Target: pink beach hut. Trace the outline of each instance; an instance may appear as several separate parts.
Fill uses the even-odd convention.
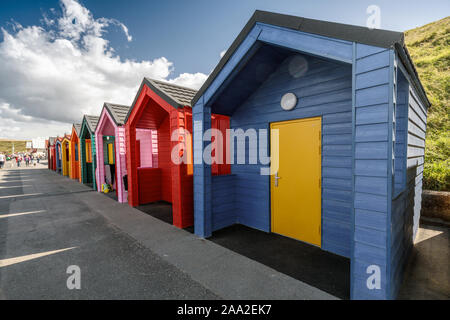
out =
[[[97,181],[97,190],[102,193],[102,187],[105,183],[112,187],[114,193],[109,193],[121,203],[127,202],[127,186],[126,147],[124,122],[130,108],[131,107],[109,103],[104,103],[99,122],[95,131],[97,167],[96,175]]]

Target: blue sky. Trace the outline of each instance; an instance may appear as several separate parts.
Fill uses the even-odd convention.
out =
[[[201,72],[207,74],[217,65],[219,53],[228,47],[256,9],[272,11],[318,19],[358,25],[365,25],[367,17],[366,8],[373,3],[381,8],[381,28],[399,31],[404,31],[445,17],[450,14],[450,0],[413,1],[341,0],[337,1],[327,0],[219,0],[127,0],[81,0],[80,2],[97,17],[115,18],[125,24],[133,38],[132,42],[128,43],[121,32],[110,31],[107,37],[116,51],[121,57],[140,60],[145,59],[152,59],[163,56],[175,63],[175,75],[184,72]],[[39,24],[43,12],[48,12],[52,8],[59,8],[59,0],[2,0],[0,6],[0,26],[6,26],[6,22],[12,19],[25,26]]]
[[[130,105],[144,76],[198,89],[219,61],[221,53],[227,49],[256,9],[271,11],[322,20],[365,26],[369,15],[366,11],[369,5],[377,5],[381,12],[381,28],[399,31],[404,31],[448,16],[450,12],[450,0],[409,1],[355,0],[195,0],[39,0],[0,0],[0,74],[5,76],[0,77],[0,138],[14,138],[29,139],[35,137],[63,135],[71,132],[72,124],[80,122],[84,114],[99,115],[104,101]]]

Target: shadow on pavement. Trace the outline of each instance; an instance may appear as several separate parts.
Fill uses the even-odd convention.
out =
[[[261,231],[241,225],[237,224],[215,232],[209,240],[213,242],[261,263],[284,274],[313,286],[342,299],[349,299],[350,291],[350,259],[327,252],[317,247],[292,239],[275,234]]]

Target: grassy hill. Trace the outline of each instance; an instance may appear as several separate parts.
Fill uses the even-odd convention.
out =
[[[14,143],[14,148],[15,152],[25,152],[26,150],[26,140],[14,140],[0,139],[0,152],[2,152],[8,154],[12,152],[12,147]]]
[[[450,16],[446,18],[406,32],[405,36],[406,44],[417,69],[421,80],[432,106],[429,111],[428,116],[425,161],[424,176],[424,189],[439,190],[450,191],[450,124],[449,120],[450,92]]]

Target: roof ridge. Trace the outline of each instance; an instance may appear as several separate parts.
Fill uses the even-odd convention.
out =
[[[99,116],[94,115],[90,115],[86,114],[83,116],[88,117],[95,117],[99,118]]]
[[[130,106],[122,105],[112,103],[108,103],[104,102],[104,108],[106,108],[106,112],[109,112],[113,120],[116,124],[117,125],[123,125],[125,122],[127,114],[131,107]],[[125,117],[119,115],[125,113]]]
[[[258,18],[258,15],[275,15],[282,16],[285,18],[291,17],[295,20],[299,20],[299,24],[298,27],[300,28],[307,22],[334,24],[346,27],[358,28],[363,29],[368,29],[368,27],[360,25],[345,23],[334,21],[325,20],[310,18],[303,16],[298,16],[291,14],[281,13],[270,11],[264,10],[260,10],[256,9],[253,14],[251,18]],[[404,34],[404,31],[396,31],[387,29],[377,28],[373,31],[380,32],[386,32],[394,34]]]
[[[193,89],[188,87],[175,84],[174,84],[170,82],[159,80],[147,77],[145,77],[148,81],[152,82],[156,82],[156,84],[160,83],[170,85],[168,86],[179,87],[177,88],[188,90],[197,92],[199,90]]]
[[[104,102],[104,105],[108,105],[122,107],[129,107],[129,106],[121,104],[114,103],[108,102]]]

